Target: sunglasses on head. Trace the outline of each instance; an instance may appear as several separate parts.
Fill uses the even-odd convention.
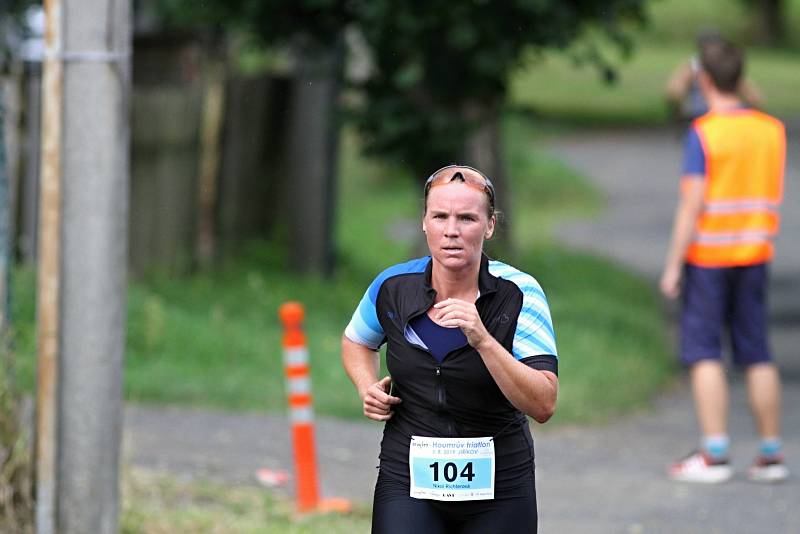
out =
[[[492,206],[494,206],[495,198],[494,188],[492,182],[480,171],[472,167],[461,165],[448,165],[436,171],[426,180],[424,189],[426,197],[430,189],[439,185],[444,185],[454,181],[461,182],[470,187],[488,194]]]

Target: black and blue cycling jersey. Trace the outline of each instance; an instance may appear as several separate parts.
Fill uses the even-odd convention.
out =
[[[409,480],[408,465],[410,436],[461,437],[494,437],[496,458],[495,478],[496,496],[513,494],[523,480],[527,485],[534,467],[533,442],[526,416],[508,401],[495,382],[476,350],[466,343],[451,350],[441,359],[434,357],[414,333],[408,324],[434,306],[436,293],[431,284],[432,259],[425,257],[388,268],[375,279],[365,294],[345,331],[347,339],[377,350],[386,343],[386,366],[392,378],[393,395],[403,399],[385,426],[380,455],[381,475],[407,484]],[[539,284],[533,277],[502,262],[491,260],[484,255],[481,261],[478,283],[479,295],[474,305],[489,333],[517,360],[533,368],[557,373],[558,361],[553,326],[546,298]]]

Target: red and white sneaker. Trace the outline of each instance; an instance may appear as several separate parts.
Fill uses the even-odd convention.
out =
[[[750,481],[771,483],[782,482],[788,478],[789,472],[783,461],[782,455],[768,456],[759,455],[756,459],[754,463],[748,470],[748,477]]]
[[[670,466],[668,472],[671,479],[678,481],[696,483],[706,483],[710,484],[726,482],[733,477],[733,471],[727,459],[722,460],[714,459],[701,450],[690,454],[686,457]]]

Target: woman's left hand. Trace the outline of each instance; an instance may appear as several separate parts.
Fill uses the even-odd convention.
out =
[[[435,321],[442,326],[447,327],[457,327],[461,329],[472,347],[477,347],[489,334],[481,320],[474,303],[454,298],[449,298],[438,303],[433,306],[435,310],[434,315]]]

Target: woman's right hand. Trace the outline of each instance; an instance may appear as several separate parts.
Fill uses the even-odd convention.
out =
[[[380,380],[370,385],[362,395],[363,407],[363,412],[366,417],[378,421],[386,421],[393,416],[392,406],[403,402],[400,398],[389,394],[391,383],[391,377],[387,376]]]

